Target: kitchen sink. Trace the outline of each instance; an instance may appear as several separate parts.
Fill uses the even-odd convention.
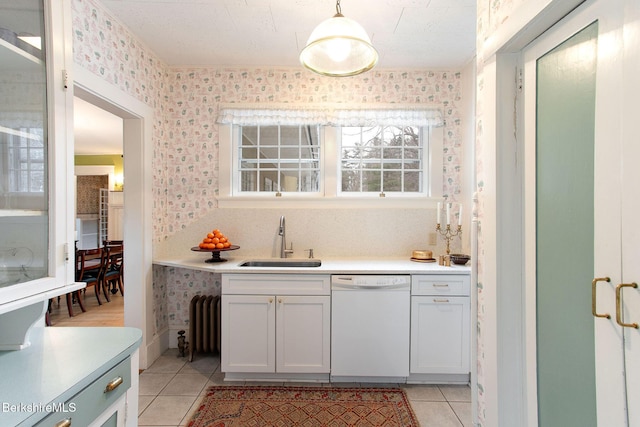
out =
[[[267,260],[248,260],[243,262],[238,266],[243,267],[292,267],[296,268],[321,267],[321,260],[315,259],[305,259],[301,260],[287,259],[271,259]]]

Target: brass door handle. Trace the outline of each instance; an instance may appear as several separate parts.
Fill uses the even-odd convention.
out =
[[[72,419],[65,419],[61,421],[60,421],[53,426],[55,427],[69,427],[72,425],[71,420]]]
[[[121,377],[117,377],[109,382],[106,387],[104,391],[105,394],[114,390],[123,383],[123,378]]]
[[[602,314],[598,314],[596,310],[596,286],[599,281],[611,282],[609,277],[604,277],[602,278],[594,278],[592,282],[592,313],[594,317],[611,319],[611,317],[608,313]]]
[[[623,288],[628,287],[635,288],[639,287],[636,282],[628,284],[621,284],[617,285],[616,290],[616,320],[619,325],[623,327],[628,327],[638,329],[639,327],[638,323],[624,323],[622,320],[621,293]]]

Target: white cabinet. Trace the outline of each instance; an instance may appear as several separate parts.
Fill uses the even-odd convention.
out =
[[[69,292],[68,286],[74,282],[73,254],[74,242],[72,179],[73,145],[67,143],[72,132],[72,80],[64,81],[64,76],[69,76],[72,68],[71,47],[71,28],[64,23],[71,23],[71,8],[67,0],[51,5],[49,1],[25,0],[19,9],[0,6],[0,11],[6,24],[0,33],[0,96],[3,100],[3,113],[0,118],[0,249],[0,324],[6,324],[5,313],[32,306],[44,307],[48,298]],[[10,338],[0,332],[0,349],[19,349],[29,344],[26,330],[16,342],[14,333]],[[20,39],[20,34],[29,34],[40,38],[41,48],[36,48]],[[30,323],[27,314],[12,316],[12,321],[17,316]],[[33,307],[26,312],[38,314]]]
[[[468,275],[413,275],[412,279],[411,320],[410,381],[457,382],[467,383],[469,380],[470,364],[470,279]]]
[[[267,375],[255,374],[287,374],[293,378],[322,379],[328,376],[330,368],[330,314],[329,277],[320,275],[299,275],[225,274],[222,278],[222,344],[221,367],[227,378],[273,378]],[[299,375],[311,374],[306,378]]]
[[[222,294],[222,313],[221,317],[222,327],[221,335],[222,363],[221,368],[223,372],[275,372],[275,311],[274,296],[256,295],[226,295]]]

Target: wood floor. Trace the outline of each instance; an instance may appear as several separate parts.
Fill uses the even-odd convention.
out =
[[[114,295],[110,295],[111,302],[107,302],[102,296],[102,305],[98,305],[93,287],[85,291],[84,300],[86,311],[83,313],[77,303],[73,305],[74,317],[69,316],[66,303],[65,298],[61,297],[59,303],[56,298],[53,302],[50,315],[52,326],[124,326],[124,297],[118,293]]]

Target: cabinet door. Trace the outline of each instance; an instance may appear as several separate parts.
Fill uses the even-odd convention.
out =
[[[424,374],[468,374],[470,370],[470,342],[470,302],[468,297],[414,296],[412,300],[411,313],[411,345],[410,372]]]
[[[275,298],[271,296],[222,295],[221,368],[223,372],[275,372]]]
[[[18,3],[2,2],[0,9],[2,20],[0,35],[0,90],[2,94],[2,113],[0,117],[0,313],[36,301],[35,294],[41,301],[47,299],[47,292],[74,282],[73,257],[73,215],[72,178],[73,146],[67,142],[73,131],[71,110],[73,90],[63,81],[64,69],[71,69],[71,27],[64,24],[71,21],[70,1],[52,2],[46,0],[24,0]],[[39,41],[41,47],[35,47],[21,39],[24,33]]]
[[[276,323],[276,347],[277,355],[276,372],[301,373],[328,373],[330,369],[330,296],[277,296]]]

